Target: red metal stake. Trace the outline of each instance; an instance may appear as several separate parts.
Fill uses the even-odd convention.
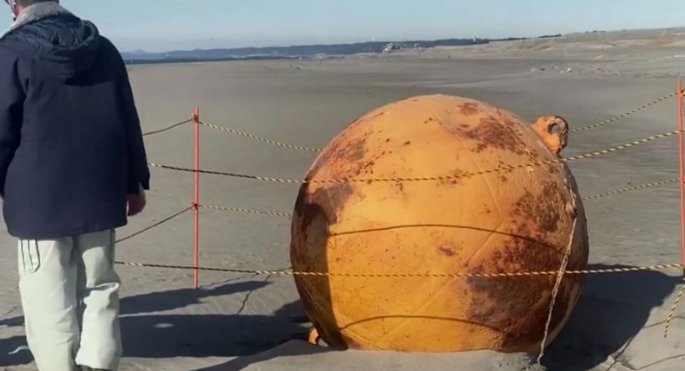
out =
[[[679,157],[680,199],[680,205],[681,223],[680,227],[681,247],[681,263],[685,265],[685,188],[684,190],[685,183],[684,168],[685,164],[684,155],[684,150],[683,129],[684,125],[683,120],[684,120],[683,107],[683,88],[682,81],[678,81],[677,88],[677,102],[678,106],[677,110],[678,118],[679,144]]]
[[[193,265],[194,269],[193,274],[193,284],[195,289],[199,288],[199,214],[200,192],[200,175],[199,171],[200,169],[200,114],[199,107],[195,107],[193,114],[191,118],[193,123],[194,131],[194,197],[192,206],[194,217],[193,240]]]

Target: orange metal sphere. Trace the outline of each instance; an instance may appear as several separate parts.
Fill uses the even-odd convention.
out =
[[[588,241],[585,213],[571,172],[557,160],[568,133],[567,123],[558,116],[544,117],[529,126],[512,113],[475,100],[441,95],[416,97],[380,107],[351,124],[328,145],[310,169],[307,179],[314,181],[301,187],[292,223],[291,257],[293,270],[341,273],[491,273],[559,270],[567,248],[571,248],[567,270],[586,269],[588,257]],[[505,278],[391,277],[386,278],[326,277],[298,276],[295,282],[307,313],[321,337],[331,345],[360,349],[439,352],[487,349],[510,352],[539,350],[557,276],[544,276]],[[582,277],[575,275],[564,277],[553,312],[549,341],[555,338],[567,320],[580,294]],[[338,183],[315,182],[330,178],[386,179],[372,182],[345,181]],[[405,178],[445,176],[438,180],[409,180]]]

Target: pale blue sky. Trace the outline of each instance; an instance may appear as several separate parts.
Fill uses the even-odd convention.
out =
[[[536,36],[541,34],[562,33],[600,29],[659,28],[664,27],[685,26],[685,6],[681,0],[401,0],[62,0],[62,4],[84,18],[94,21],[105,35],[109,37],[123,50],[143,49],[155,51],[178,49],[350,42],[371,40],[374,35],[379,40],[427,39],[457,37],[474,37]],[[9,14],[1,26],[9,26]]]

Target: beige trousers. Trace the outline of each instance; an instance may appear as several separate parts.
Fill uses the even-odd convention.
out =
[[[117,369],[121,355],[121,344],[118,317],[120,280],[113,267],[114,259],[115,231],[108,230],[54,240],[20,240],[18,244],[20,287],[28,344],[40,371],[76,371],[82,366],[113,371]]]

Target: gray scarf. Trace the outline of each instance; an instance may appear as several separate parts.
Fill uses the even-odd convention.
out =
[[[5,35],[8,33],[25,25],[31,23],[41,20],[48,17],[59,15],[74,15],[55,1],[49,1],[47,2],[43,2],[37,3],[28,7],[22,11]]]

